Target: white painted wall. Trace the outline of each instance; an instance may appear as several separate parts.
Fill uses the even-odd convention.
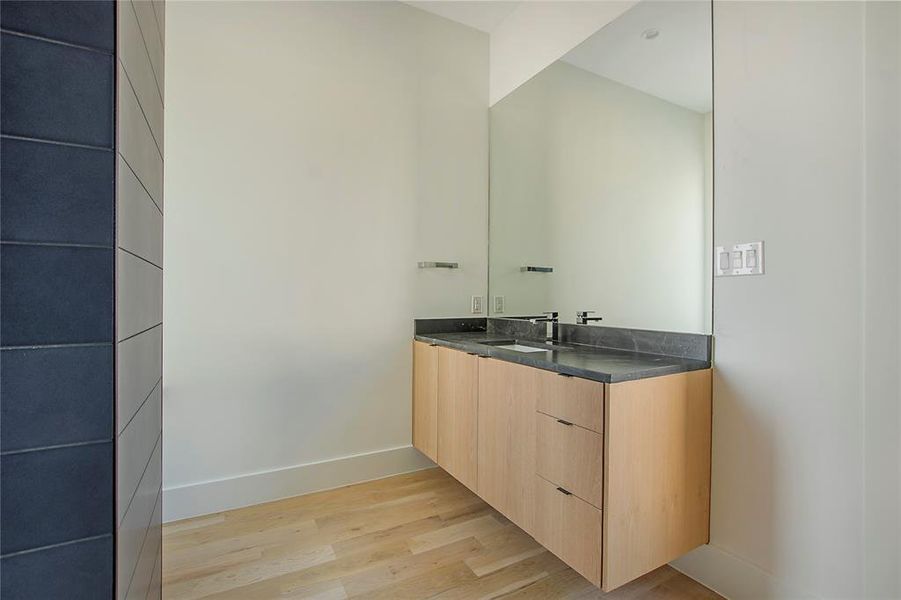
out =
[[[711,545],[677,562],[676,566],[731,598],[890,598],[899,596],[898,515],[898,263],[890,263],[898,254],[898,3],[881,5],[847,2],[717,2],[715,6],[715,243],[766,240],[767,274],[761,277],[718,279],[714,285],[716,358]]]
[[[464,251],[484,242],[485,178],[486,37],[397,5],[178,3],[167,9],[167,86],[165,472],[167,518],[293,493],[421,465],[409,449],[409,332],[413,315],[465,313],[469,293],[484,293],[484,255]],[[716,281],[716,360],[712,545],[676,563],[678,567],[733,598],[898,597],[898,441],[898,272],[883,260],[898,255],[898,140],[890,135],[897,95],[897,4],[720,2],[716,8],[716,242],[766,239],[769,269],[765,277]],[[464,263],[460,273],[421,273],[411,266],[419,259],[453,258]],[[582,40],[575,40],[548,61],[533,63],[527,35],[506,60],[532,64],[530,77]],[[428,105],[447,101],[440,120]],[[417,232],[417,223],[438,227],[437,233]],[[825,259],[805,264],[812,247]],[[440,76],[448,68],[463,84]]]
[[[488,39],[484,34],[399,3],[308,2],[174,2],[167,11],[167,107],[165,408],[164,484],[166,520],[385,475],[429,464],[410,447],[411,338],[413,317],[467,314],[471,294],[486,294]],[[417,260],[457,260],[460,271],[421,272]]]
[[[490,34],[490,105],[494,104],[532,77],[637,3],[632,0],[589,0],[577,2],[534,1],[520,3]]]
[[[576,310],[597,310],[608,326],[709,333],[711,310],[708,225],[711,209],[707,183],[707,119],[701,114],[558,60],[492,107],[490,295],[504,295],[507,315],[537,314],[557,309],[565,322],[574,322]],[[527,264],[554,266],[554,273],[521,273],[520,267]]]
[[[884,256],[900,258],[901,206],[901,3],[869,2],[865,11],[865,93],[864,122],[866,141],[865,149],[864,272],[863,364],[864,432],[864,590],[869,598],[901,598],[901,379],[901,328],[901,267],[886,268]]]

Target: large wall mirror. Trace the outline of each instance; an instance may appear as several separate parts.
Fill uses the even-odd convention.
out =
[[[512,317],[559,311],[561,322],[575,322],[576,311],[595,310],[601,325],[699,333],[711,332],[712,216],[712,42],[710,1],[641,1],[491,108],[489,309],[493,316]]]

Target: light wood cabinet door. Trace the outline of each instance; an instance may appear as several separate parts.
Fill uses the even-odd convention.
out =
[[[478,356],[440,346],[438,350],[438,396],[437,462],[440,466],[462,483],[473,490],[477,490],[478,406]]]
[[[563,488],[600,509],[602,505],[603,455],[603,439],[602,435],[562,420],[537,412],[536,417],[537,438],[536,471],[543,478]]]
[[[412,445],[432,460],[437,462],[438,384],[438,347],[423,342],[413,341],[413,408]]]
[[[534,519],[535,439],[535,413],[539,384],[539,370],[488,358],[479,358],[478,463],[478,494],[487,502],[528,533],[532,534]]]
[[[607,393],[604,461],[603,508],[604,525],[603,590],[609,591],[644,574],[707,542],[709,538],[711,445],[711,371],[708,369],[608,385]]]
[[[568,494],[552,483],[536,475],[535,480],[535,496],[536,512],[534,538],[595,585],[599,587],[601,582],[602,520],[600,510],[572,494]]]

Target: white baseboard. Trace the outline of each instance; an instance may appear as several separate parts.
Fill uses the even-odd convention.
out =
[[[816,598],[816,596],[805,592],[739,557],[713,545],[705,545],[670,563],[671,566],[730,600],[790,600]]]
[[[411,446],[405,446],[377,451],[214,480],[163,488],[163,522],[169,522],[252,505],[414,471],[431,467],[435,465]]]

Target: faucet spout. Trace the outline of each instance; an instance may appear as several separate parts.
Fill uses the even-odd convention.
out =
[[[559,338],[559,313],[555,311],[548,311],[543,313],[545,317],[538,317],[529,319],[530,323],[535,324],[542,322],[547,323],[546,336],[546,342],[556,342]]]

